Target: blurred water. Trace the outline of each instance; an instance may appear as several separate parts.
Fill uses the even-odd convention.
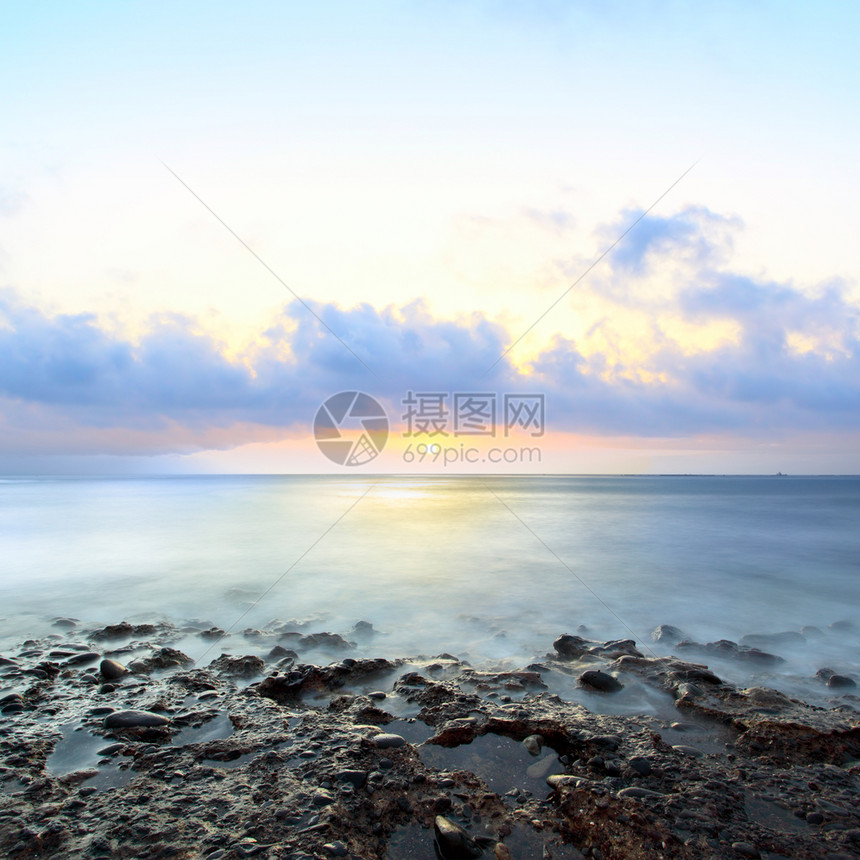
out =
[[[700,641],[827,624],[857,614],[860,592],[860,479],[768,477],[353,477],[281,476],[4,480],[0,485],[0,609],[3,638],[18,640],[47,631],[52,616],[71,616],[98,623],[158,617],[203,619],[225,627],[261,626],[273,619],[318,618],[312,629],[346,633],[358,619],[371,622],[382,634],[369,649],[375,654],[466,653],[474,660],[510,658],[529,661],[549,649],[555,636],[585,623],[596,638],[631,637],[643,642],[657,623],[672,623]],[[857,667],[856,636],[827,636],[793,655],[785,673],[811,674],[826,660],[842,660],[841,671]]]

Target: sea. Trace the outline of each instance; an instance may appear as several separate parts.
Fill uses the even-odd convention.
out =
[[[860,477],[587,476],[189,476],[113,478],[0,478],[0,649],[12,649],[28,638],[64,634],[53,625],[58,618],[73,618],[81,625],[168,620],[191,631],[215,625],[229,632],[222,650],[256,653],[242,631],[283,623],[305,632],[334,632],[350,639],[358,621],[373,625],[373,635],[360,637],[354,655],[396,657],[448,653],[485,667],[522,667],[542,658],[562,632],[600,640],[634,638],[646,655],[670,653],[671,646],[650,640],[656,625],[672,624],[697,643],[807,628],[804,641],[766,647],[786,660],[777,667],[720,666],[733,682],[773,686],[814,700],[829,694],[814,672],[824,667],[860,677]],[[211,646],[191,635],[183,646],[197,660]]]

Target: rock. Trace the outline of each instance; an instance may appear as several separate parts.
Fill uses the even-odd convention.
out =
[[[843,619],[834,622],[829,625],[829,629],[839,632],[847,632],[856,629],[853,620]]]
[[[100,654],[93,652],[81,652],[70,657],[65,661],[64,665],[68,666],[87,665],[99,659]]]
[[[169,723],[169,719],[162,715],[146,711],[128,710],[110,713],[105,719],[104,724],[105,728],[121,728],[154,727],[164,726]]]
[[[732,842],[732,848],[738,856],[749,858],[760,858],[760,854],[756,848],[750,843],[744,841]]]
[[[388,733],[383,733],[378,735],[377,735],[371,739],[374,745],[380,749],[394,748],[402,746],[406,743],[405,739],[400,735]]]
[[[250,655],[239,657],[234,657],[223,653],[221,656],[210,663],[208,668],[216,671],[220,674],[240,678],[250,678],[263,673],[265,669],[264,661],[260,657]]]
[[[588,670],[578,677],[581,685],[603,692],[613,692],[621,690],[624,686],[613,676],[599,670]]]
[[[366,783],[367,778],[367,774],[364,770],[346,769],[336,773],[336,778],[340,781],[350,783],[354,788],[359,789]]]
[[[52,626],[59,629],[70,630],[77,626],[77,619],[67,618],[57,618],[52,622]]]
[[[101,661],[99,670],[103,678],[108,681],[116,680],[128,673],[129,670],[122,664],[112,659],[105,659]]]
[[[98,631],[93,632],[89,638],[95,640],[102,640],[113,639],[136,636],[147,636],[156,633],[157,629],[154,625],[148,624],[132,625],[126,621],[116,625],[109,625]]]
[[[340,841],[333,841],[335,842],[324,843],[323,848],[330,856],[337,857],[344,857],[348,855],[348,850],[344,843]]]
[[[652,631],[651,636],[652,640],[656,642],[661,642],[673,644],[686,638],[680,629],[672,625],[661,624]]]
[[[704,754],[700,749],[686,745],[673,745],[672,749],[681,754],[691,757],[702,757]]]
[[[585,654],[594,643],[581,637],[568,634],[563,634],[556,639],[553,643],[553,647],[560,656],[566,659],[575,659]]]
[[[522,743],[531,755],[536,756],[540,754],[544,740],[542,736],[537,734],[532,734],[523,739]]]
[[[355,647],[355,643],[349,642],[339,635],[327,632],[322,632],[303,636],[298,640],[301,647],[308,648],[348,649]]]
[[[441,815],[436,815],[434,822],[434,833],[439,852],[444,860],[471,860],[482,856],[483,851],[475,839],[463,828]]]
[[[855,688],[857,685],[853,679],[847,676],[836,674],[832,674],[827,681],[827,686],[830,688],[839,688],[843,689],[848,688]]]
[[[647,758],[639,756],[634,756],[627,762],[631,769],[641,776],[648,776],[652,771],[652,766],[650,760]]]

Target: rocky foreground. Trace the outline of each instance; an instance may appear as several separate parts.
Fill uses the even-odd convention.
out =
[[[235,858],[559,858],[830,858],[860,858],[860,702],[853,677],[822,674],[834,695],[825,708],[813,706],[764,687],[736,689],[706,667],[708,654],[766,663],[772,656],[756,644],[677,642],[676,656],[658,658],[632,641],[596,642],[572,634],[559,637],[546,657],[517,671],[479,671],[449,654],[400,660],[348,656],[351,642],[331,633],[303,635],[280,626],[246,632],[249,654],[236,647],[205,665],[194,665],[178,646],[192,636],[222,648],[222,631],[125,624],[93,630],[59,620],[59,633],[0,655],[0,855],[5,857]],[[666,705],[666,715],[649,704],[637,715],[596,714],[555,694],[560,680],[613,701],[633,689]],[[299,654],[324,649],[341,658],[324,666],[304,661]],[[654,638],[672,639],[673,628],[658,628]]]

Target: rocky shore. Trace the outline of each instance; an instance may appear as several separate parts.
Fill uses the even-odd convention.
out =
[[[229,638],[218,628],[124,623],[93,629],[71,619],[56,619],[54,634],[0,653],[0,855],[11,858],[389,858],[593,858],[597,860],[652,858],[784,858],[840,860],[860,857],[860,699],[853,676],[822,666],[818,679],[829,699],[810,705],[765,686],[737,688],[717,674],[724,661],[773,666],[781,642],[797,645],[800,632],[702,644],[684,640],[682,632],[665,624],[653,632],[654,643],[592,641],[582,631],[547,642],[547,653],[525,666],[474,667],[450,653],[392,659],[372,656],[372,625],[361,623],[349,635],[304,631],[279,622]],[[566,689],[589,692],[594,708],[565,698]],[[848,623],[820,635],[845,635],[853,648],[857,636]],[[208,644],[209,654],[193,662],[188,643]],[[670,657],[650,650],[655,642],[672,651]]]

